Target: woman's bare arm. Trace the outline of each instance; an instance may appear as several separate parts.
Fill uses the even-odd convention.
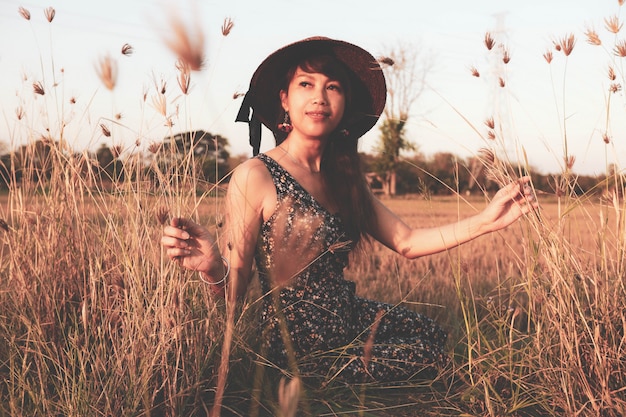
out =
[[[374,202],[377,219],[377,226],[373,234],[374,238],[393,250],[406,257],[412,259],[422,256],[437,253],[460,245],[482,235],[505,228],[518,219],[538,207],[534,194],[528,185],[529,178],[525,177],[516,182],[513,182],[500,189],[486,208],[480,213],[457,222],[437,227],[427,228],[411,228],[393,213],[378,200]]]
[[[182,266],[199,272],[207,282],[216,283],[212,290],[225,296],[224,282],[228,282],[231,296],[241,296],[245,294],[250,279],[258,235],[263,218],[264,205],[267,204],[267,197],[273,189],[273,184],[268,172],[259,160],[249,160],[242,164],[234,171],[230,181],[225,202],[226,221],[216,239],[207,228],[188,219],[176,218],[164,230],[161,242],[168,256],[176,261]]]
[[[252,159],[245,162],[235,170],[229,183],[225,207],[226,214],[225,231],[222,241],[223,255],[229,260],[231,267],[231,283],[234,293],[238,296],[242,296],[245,292],[251,277],[255,251],[261,225],[264,220],[264,211],[267,211],[267,197],[272,195],[275,202],[275,191],[271,177],[262,162],[257,159]],[[274,204],[270,205],[273,209]]]

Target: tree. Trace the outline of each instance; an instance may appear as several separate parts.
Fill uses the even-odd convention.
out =
[[[11,167],[12,165],[11,160],[11,156],[8,151],[8,147],[4,142],[0,141],[0,189],[9,188],[10,181]]]
[[[52,174],[53,164],[53,146],[57,146],[58,143],[47,139],[40,139],[31,143],[21,146],[18,150],[15,156],[16,161],[14,168],[22,181],[27,180],[33,183],[44,183],[49,180]]]
[[[220,135],[215,135],[201,130],[190,132],[181,132],[171,137],[165,138],[163,142],[164,152],[159,153],[160,157],[159,164],[163,171],[178,175],[183,175],[185,171],[190,169],[203,180],[215,184],[222,180],[229,172],[229,164],[228,139]]]
[[[412,106],[426,90],[426,79],[433,67],[433,57],[417,45],[400,44],[391,50],[388,56],[380,59],[387,83],[387,102],[384,112],[385,119],[380,128],[381,132],[380,141],[377,147],[378,159],[376,170],[380,177],[386,195],[395,195],[397,190],[397,173],[401,151],[406,150],[416,150],[417,146],[405,138],[405,127],[410,115],[410,111]]]
[[[96,151],[95,157],[98,162],[99,167],[98,169],[100,180],[106,182],[119,181],[124,179],[124,167],[122,162],[118,157],[119,150],[114,147],[110,149],[106,144],[102,143]]]

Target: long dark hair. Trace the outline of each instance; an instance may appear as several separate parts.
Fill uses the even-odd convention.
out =
[[[314,55],[303,59],[287,70],[284,85],[285,92],[298,67],[308,73],[320,73],[338,81],[342,86],[345,97],[345,108],[342,120],[338,127],[331,135],[322,155],[321,166],[321,172],[332,199],[338,207],[340,216],[346,229],[347,237],[356,244],[367,238],[375,226],[376,218],[374,210],[373,198],[363,173],[358,148],[358,137],[352,136],[346,126],[349,121],[358,116],[352,113],[352,91],[353,85],[351,81],[350,70],[340,61],[329,55]],[[286,134],[275,138],[278,145],[286,138]],[[284,111],[280,117],[284,117]]]

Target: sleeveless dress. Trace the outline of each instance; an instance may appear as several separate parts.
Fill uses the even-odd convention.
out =
[[[277,193],[277,210],[261,227],[255,259],[264,296],[261,318],[262,339],[261,356],[274,366],[294,372],[296,367],[299,375],[349,383],[403,381],[416,376],[431,378],[448,360],[443,348],[448,334],[429,318],[401,307],[364,299],[355,295],[355,283],[344,279],[344,271],[352,245],[345,237],[341,219],[324,208],[291,175],[269,156],[260,153],[257,157],[263,162],[271,174]],[[271,274],[277,259],[283,262],[299,262],[303,265],[287,283],[280,286],[273,285]],[[297,254],[288,244],[298,238],[307,239],[306,244],[296,246],[310,248]]]

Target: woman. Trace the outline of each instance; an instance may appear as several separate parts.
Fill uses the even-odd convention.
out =
[[[241,296],[245,293],[255,262],[264,296],[262,319],[264,358],[280,367],[296,367],[301,375],[335,378],[348,382],[387,382],[403,380],[435,369],[446,362],[444,348],[446,333],[430,319],[409,310],[356,297],[354,283],[344,280],[343,272],[351,249],[371,238],[410,259],[450,249],[484,234],[504,228],[537,206],[526,177],[502,188],[483,212],[459,222],[435,228],[411,229],[370,193],[360,169],[357,145],[359,137],[373,127],[384,108],[386,93],[384,76],[375,58],[358,46],[326,38],[310,38],[281,48],[263,61],[253,76],[238,119],[247,118],[250,107],[253,112],[250,122],[251,141],[257,153],[260,138],[254,121],[260,121],[274,133],[278,146],[241,164],[233,173],[227,192],[225,233],[215,239],[206,228],[189,220],[176,218],[164,230],[162,241],[168,256],[187,268],[198,271],[216,293]]]

